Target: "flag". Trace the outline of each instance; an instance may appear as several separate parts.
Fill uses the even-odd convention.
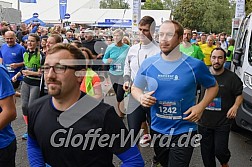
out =
[[[36,0],[20,0],[20,2],[27,3],[37,3]]]
[[[67,6],[67,0],[59,0],[59,6],[60,18],[62,21],[65,17]]]

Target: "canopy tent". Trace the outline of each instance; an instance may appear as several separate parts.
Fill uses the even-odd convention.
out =
[[[30,18],[24,21],[24,23],[28,24],[33,23],[38,23],[42,26],[45,26],[47,24],[41,20],[37,18],[31,17],[33,18]]]
[[[86,3],[88,2],[93,3],[95,1],[86,0],[82,0],[77,3],[71,3],[71,5],[68,5],[67,13],[71,14],[69,19],[64,19],[63,22],[70,22],[80,24],[89,24],[87,25],[97,24],[100,22],[104,22],[106,18],[107,19],[125,19],[132,20],[133,16],[132,17],[133,12],[132,9],[105,9],[89,8],[86,6],[90,3]],[[42,1],[38,1],[38,3],[36,4],[31,4],[27,5],[22,4],[21,8],[22,14],[22,20],[26,20],[31,17],[34,12],[38,13],[39,14],[39,18],[41,19],[46,23],[60,24],[61,22],[60,18],[59,17],[59,10],[58,1],[50,1],[53,5],[47,5],[46,8],[41,8],[41,7],[40,3],[49,2],[48,0],[44,0]],[[141,10],[141,17],[146,16],[151,16],[155,19],[157,27],[161,24],[163,20],[167,20],[172,19],[171,10]],[[86,5],[80,5],[81,4],[79,3],[84,4]]]

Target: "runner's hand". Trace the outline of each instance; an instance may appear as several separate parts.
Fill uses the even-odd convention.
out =
[[[127,80],[123,85],[123,87],[124,91],[128,92],[130,88],[130,84]]]
[[[14,69],[18,68],[18,64],[17,63],[14,63],[10,64],[10,66],[13,70]]]
[[[12,77],[12,81],[14,84],[17,80],[17,79],[16,75]]]
[[[225,116],[229,119],[234,119],[236,116],[238,108],[237,106],[232,106],[227,113],[227,116]]]
[[[110,64],[113,60],[114,59],[108,58],[107,61],[108,64]]]
[[[190,114],[186,117],[182,119],[184,120],[191,121],[191,122],[195,122],[199,121],[199,120],[201,117],[204,109],[198,105],[194,105],[196,106],[193,106],[190,108],[185,112],[182,114],[187,114],[185,115]]]
[[[150,107],[156,103],[156,98],[151,96],[154,92],[155,91],[152,91],[141,95],[140,97],[140,101],[139,99],[141,105],[145,107]]]

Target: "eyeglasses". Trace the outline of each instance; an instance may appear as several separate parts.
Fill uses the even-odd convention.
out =
[[[70,69],[76,70],[76,68],[71,66],[57,64],[54,66],[45,65],[41,66],[41,70],[44,74],[48,74],[51,68],[53,68],[54,73],[59,74],[61,74],[65,72],[67,68]]]

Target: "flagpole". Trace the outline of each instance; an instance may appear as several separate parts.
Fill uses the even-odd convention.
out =
[[[18,10],[20,10],[20,0],[16,0],[18,1],[17,6],[18,4],[17,8],[18,6]]]

